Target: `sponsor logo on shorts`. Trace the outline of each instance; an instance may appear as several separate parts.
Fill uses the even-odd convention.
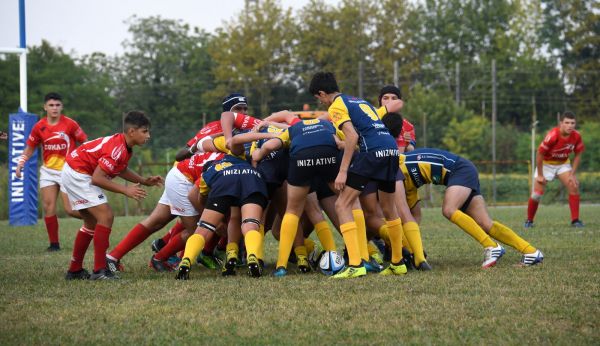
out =
[[[301,167],[322,166],[331,165],[336,163],[336,157],[327,157],[327,158],[305,159],[297,160],[297,167]]]
[[[99,196],[98,194],[98,199],[102,199],[101,200],[105,198],[106,197],[102,194],[100,194]]]
[[[80,205],[89,203],[89,200],[85,199],[79,199],[81,200],[77,200],[73,202],[73,205]]]
[[[173,207],[171,208],[178,212],[184,213],[185,211],[185,209],[183,208],[171,206]]]
[[[375,156],[378,158],[391,157],[395,156],[399,156],[399,152],[398,149],[383,149],[375,151]]]

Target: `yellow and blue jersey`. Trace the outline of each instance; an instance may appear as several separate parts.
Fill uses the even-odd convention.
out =
[[[459,158],[459,156],[443,150],[426,148],[420,148],[407,153],[400,154],[400,168],[405,178],[404,182],[407,200],[410,207],[413,207],[418,199],[417,193],[417,189],[425,184],[446,185],[448,174],[450,174]]]
[[[261,148],[264,143],[271,139],[260,139],[262,140],[255,141],[251,143],[250,148],[246,151],[248,151],[247,156],[249,158],[251,157],[251,153],[258,148]],[[280,134],[285,130],[274,126],[270,125],[260,129],[258,133],[267,133]],[[279,158],[283,156],[285,149],[280,149],[270,153],[268,156],[263,158],[263,160],[271,160]]]
[[[338,148],[333,136],[336,134],[336,130],[331,122],[325,120],[315,119],[311,119],[298,122],[281,133],[278,137],[283,143],[284,147],[290,147],[290,154],[293,155],[304,149],[320,146],[326,146],[334,148]]]
[[[260,181],[260,174],[245,160],[235,156],[230,155],[226,155],[220,160],[206,164],[204,168],[199,185],[200,191],[203,195],[207,195],[210,191],[214,189],[217,181],[221,178],[226,177],[241,181],[247,177],[257,177]],[[228,184],[219,187],[219,190],[226,190],[235,188],[230,184]],[[252,183],[252,179],[244,180],[248,183]],[[223,193],[220,195],[231,195],[228,193]]]
[[[364,100],[343,94],[339,94],[335,98],[328,110],[334,124],[338,128],[347,121],[351,122],[359,137],[358,144],[361,152],[371,152],[383,149],[397,149],[395,140],[380,119],[377,111],[371,104]]]

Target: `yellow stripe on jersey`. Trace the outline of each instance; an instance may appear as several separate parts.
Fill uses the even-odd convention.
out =
[[[280,133],[277,138],[281,140],[284,147],[289,148],[291,141],[289,133],[289,132],[287,129]]]
[[[223,153],[240,158],[244,160],[246,160],[245,150],[241,155],[234,155],[231,151],[231,150],[226,147],[226,141],[224,136],[220,136],[213,139],[213,144],[217,150]]]
[[[342,98],[343,97],[336,97],[333,103],[329,106],[328,113],[330,114],[332,121],[338,130],[342,124],[348,121],[351,121],[348,109]]]
[[[63,167],[65,162],[65,157],[61,155],[52,155],[48,156],[44,165],[48,168],[61,171]]]

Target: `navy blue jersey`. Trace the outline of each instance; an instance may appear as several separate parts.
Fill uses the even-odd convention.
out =
[[[396,142],[380,119],[375,108],[371,104],[364,100],[343,94],[339,94],[334,100],[328,110],[336,127],[341,129],[341,125],[348,121],[351,122],[359,137],[358,143],[361,152],[371,152],[379,150],[393,149],[397,149]]]
[[[320,146],[331,147],[337,149],[337,146],[333,136],[334,136],[336,132],[332,123],[326,120],[314,119],[300,121],[290,127],[277,137],[282,140],[283,144],[290,147],[290,154],[292,156],[305,149]]]

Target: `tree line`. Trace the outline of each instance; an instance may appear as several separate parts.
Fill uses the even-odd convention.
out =
[[[563,1],[559,0],[484,1],[440,0],[413,1],[403,0],[343,0],[335,7],[321,0],[313,0],[295,13],[275,0],[262,0],[250,3],[212,34],[179,20],[154,17],[128,19],[130,37],[123,43],[124,53],[112,57],[99,52],[78,57],[46,42],[28,48],[28,111],[41,115],[43,95],[52,90],[64,96],[65,113],[75,118],[92,138],[113,133],[120,128],[122,112],[139,108],[150,114],[154,127],[151,142],[144,151],[144,160],[163,160],[165,153],[179,148],[206,121],[219,118],[221,98],[234,90],[248,95],[251,114],[262,117],[281,109],[300,110],[306,102],[314,109],[320,106],[306,90],[311,75],[325,69],[336,74],[343,92],[359,96],[376,103],[379,89],[384,85],[396,83],[401,87],[406,104],[402,114],[416,126],[419,144],[448,149],[475,160],[491,159],[492,63],[496,66],[497,157],[501,160],[529,158],[529,133],[534,113],[539,121],[538,132],[544,132],[556,124],[556,115],[568,109],[576,113],[588,150],[584,164],[587,169],[600,169],[600,158],[590,153],[599,152],[600,128],[600,5],[592,0]],[[19,102],[18,56],[0,55],[0,128],[7,128],[7,114],[16,112]],[[6,147],[0,147],[0,160],[6,161]]]

